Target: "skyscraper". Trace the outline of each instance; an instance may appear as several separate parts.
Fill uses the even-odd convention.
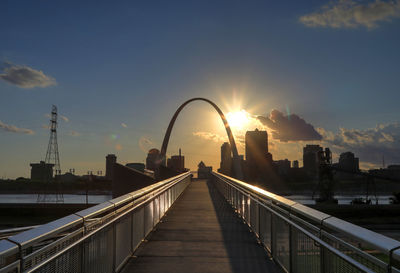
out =
[[[266,131],[260,131],[257,129],[254,131],[247,131],[245,137],[246,168],[246,175],[248,179],[253,180],[261,180],[268,176],[268,172],[271,170],[272,160],[272,155],[268,151],[268,136]]]
[[[106,179],[111,180],[113,176],[113,166],[116,162],[116,156],[113,154],[108,154],[106,157]]]
[[[232,164],[232,156],[231,154],[232,152],[230,144],[228,142],[224,142],[221,147],[221,159],[219,172],[231,176]]]
[[[350,152],[347,152],[340,154],[338,166],[338,168],[346,171],[353,172],[358,172],[359,170],[359,159],[354,156],[354,153]]]
[[[303,148],[303,163],[304,169],[308,175],[313,176],[317,175],[318,174],[319,166],[321,162],[320,157],[321,153],[323,153],[323,149],[321,146],[317,145],[305,145],[307,146]]]
[[[265,159],[266,155],[268,152],[268,136],[266,131],[260,131],[257,129],[254,131],[247,131],[245,137],[245,148],[246,160],[247,164],[251,165],[255,165],[259,162],[263,161]]]

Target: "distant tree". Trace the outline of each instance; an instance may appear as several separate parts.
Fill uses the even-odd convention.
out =
[[[400,192],[394,192],[393,195],[394,196],[390,198],[390,203],[393,204],[400,204]]]

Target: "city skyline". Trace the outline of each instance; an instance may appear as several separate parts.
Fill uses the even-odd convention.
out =
[[[302,146],[312,143],[331,148],[336,162],[341,152],[352,151],[360,158],[360,168],[379,167],[384,155],[386,165],[400,163],[400,127],[397,101],[400,97],[398,71],[400,40],[398,36],[400,5],[398,1],[330,2],[275,3],[187,2],[140,4],[121,2],[111,7],[101,3],[45,3],[40,7],[28,1],[14,2],[1,2],[0,16],[2,39],[0,46],[0,136],[1,140],[0,177],[29,177],[29,163],[44,160],[49,134],[48,127],[51,104],[57,105],[60,114],[58,132],[61,167],[64,172],[74,167],[79,174],[105,169],[105,155],[114,153],[122,163],[144,162],[149,148],[160,148],[167,125],[174,111],[182,102],[193,97],[204,97],[213,100],[231,120],[243,119],[232,127],[239,144],[246,130],[267,128],[271,141],[270,149],[275,159],[302,160]],[[227,140],[222,123],[208,105],[197,103],[187,108],[177,121],[168,151],[171,156],[181,148],[188,168],[195,169],[200,160],[218,169],[220,145]],[[361,8],[373,12],[377,16],[354,15]],[[385,8],[383,13],[373,4],[378,2]],[[239,154],[244,154],[243,145],[239,145]],[[334,8],[340,13],[329,17]],[[353,15],[345,18],[340,12]]]

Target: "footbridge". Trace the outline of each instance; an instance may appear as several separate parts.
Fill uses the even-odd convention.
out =
[[[236,179],[214,172],[208,180],[193,179],[192,174],[188,172],[141,189],[7,238],[0,241],[0,273],[23,272],[78,272],[82,273],[145,272],[368,272],[400,272],[400,242],[307,207]]]

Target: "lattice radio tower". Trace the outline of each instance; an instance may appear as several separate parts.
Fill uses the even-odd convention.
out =
[[[54,104],[52,107],[50,123],[50,137],[46,154],[45,161],[46,164],[54,164],[55,182],[57,182],[57,175],[61,175],[61,171],[60,164],[58,148],[57,135],[57,108]],[[58,190],[58,186],[55,195],[55,201],[50,194],[46,193],[38,195],[38,202],[44,203],[47,202],[55,202],[59,203],[64,201],[63,196]],[[49,180],[45,182],[50,182]]]
[[[54,167],[55,175],[60,175],[61,173],[58,148],[57,137],[57,107],[53,104],[52,108],[50,124],[50,137],[47,150],[45,161],[45,163],[50,164],[54,164]]]

